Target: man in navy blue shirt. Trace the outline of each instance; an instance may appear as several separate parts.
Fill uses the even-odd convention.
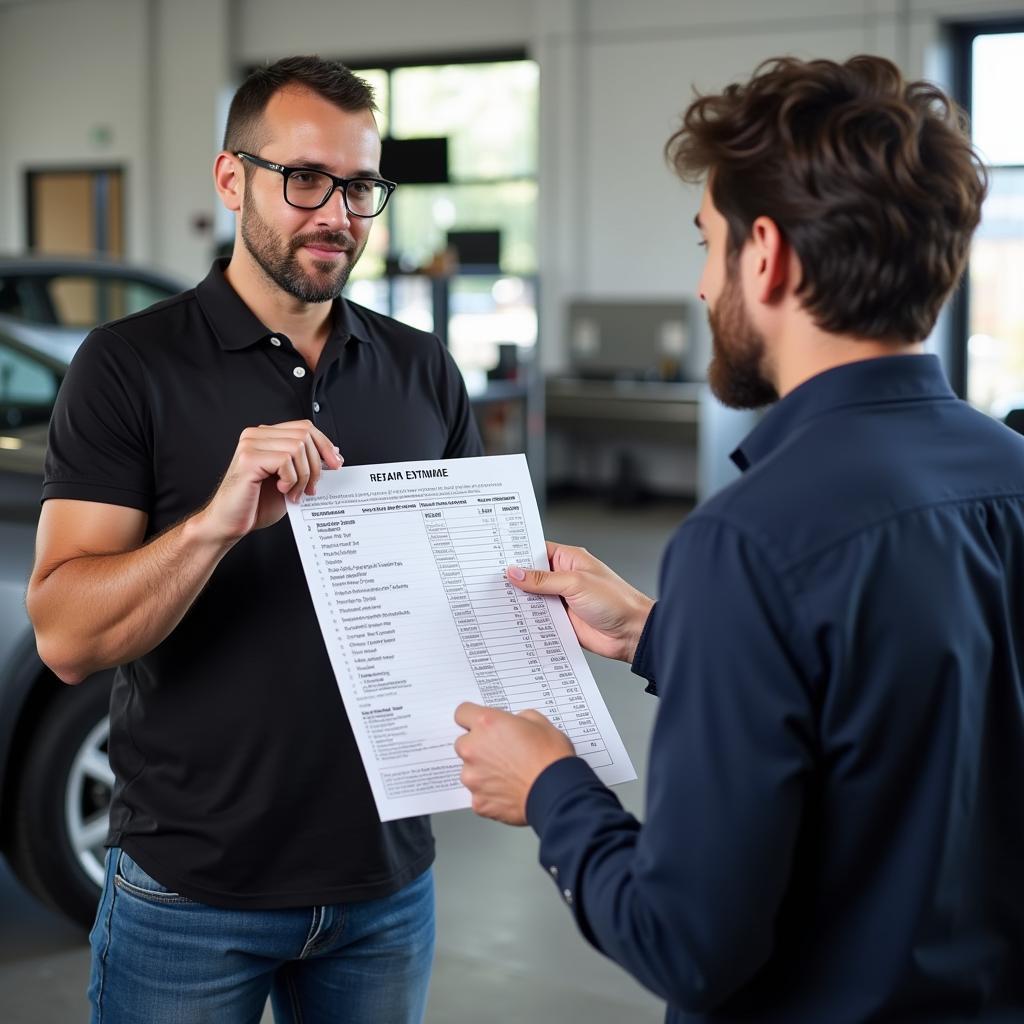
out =
[[[457,710],[465,780],[479,814],[534,828],[541,840],[540,858],[587,939],[668,1002],[668,1021],[943,1024],[1024,1021],[1024,438],[958,401],[923,342],[962,271],[985,191],[985,175],[946,97],[925,83],[906,83],[889,61],[862,56],[841,64],[783,59],[762,65],[748,83],[694,101],[666,149],[682,178],[707,180],[697,223],[708,255],[700,286],[714,334],[711,386],[725,404],[753,408],[779,400],[732,456],[744,476],[698,508],[673,537],[664,559],[656,606],[582,549],[550,544],[551,571],[508,569],[522,590],[562,596],[583,646],[630,663],[661,697],[648,768],[646,821],[630,816],[559,731],[535,711],[516,716],[467,703]]]

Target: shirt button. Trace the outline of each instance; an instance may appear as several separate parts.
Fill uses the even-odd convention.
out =
[[[312,406],[314,413],[319,413],[320,409],[320,404],[317,402],[313,402],[313,406]]]
[[[293,375],[297,378],[303,378],[306,374],[306,368],[299,366],[293,369]]]
[[[282,343],[279,338],[275,337],[270,337],[270,343],[275,347],[280,347]]]
[[[563,896],[565,901],[567,905],[572,906],[573,900],[573,896],[571,890],[567,888],[568,889],[563,890]]]
[[[548,868],[550,874],[553,879],[557,880],[559,872],[556,866],[553,865]]]

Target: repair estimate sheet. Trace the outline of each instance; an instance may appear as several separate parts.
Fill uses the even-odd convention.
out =
[[[577,751],[609,785],[637,777],[594,680],[560,599],[518,592],[504,577],[507,565],[548,568],[542,527],[524,456],[502,456],[347,467],[322,473],[316,494],[288,504],[288,512],[326,646],[382,821],[470,806],[470,796],[459,780],[461,764],[452,747],[461,730],[452,719],[458,703],[468,700],[515,712],[531,707],[542,712],[571,738]]]

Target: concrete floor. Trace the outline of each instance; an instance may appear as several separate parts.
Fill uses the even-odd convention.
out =
[[[569,915],[537,861],[537,841],[531,830],[506,828],[461,811],[436,816],[438,931],[437,954],[427,1017],[428,1024],[477,1024],[484,1019],[503,1024],[657,1024],[663,1017],[663,1005],[581,939]],[[88,973],[88,950],[82,933],[42,907],[21,889],[0,859],[0,1020],[5,1024],[71,1024],[89,1019],[84,995]],[[613,510],[591,501],[561,502],[550,507],[545,519],[549,538],[585,546],[645,592],[654,593],[659,555],[667,538],[686,512],[686,506],[659,504],[628,510]],[[643,683],[624,666],[590,658],[592,669],[641,779],[616,788],[625,806],[642,815],[644,774],[655,701],[642,692]]]

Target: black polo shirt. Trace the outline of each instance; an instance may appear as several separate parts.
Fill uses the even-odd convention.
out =
[[[222,560],[204,591],[171,635],[148,654],[118,669],[112,697],[110,759],[116,777],[108,845],[120,845],[161,883],[191,898],[222,907],[271,908],[373,899],[389,895],[424,871],[433,859],[433,841],[426,817],[381,824],[326,653],[288,520],[245,537]],[[91,500],[144,510],[149,538],[191,515],[211,497],[232,457],[243,428],[309,417],[338,445],[348,465],[480,455],[482,447],[459,371],[438,339],[342,299],[335,302],[333,328],[315,372],[310,371],[284,334],[267,330],[228,285],[220,262],[197,288],[92,332],[78,351],[58,396],[51,424],[43,498]]]

